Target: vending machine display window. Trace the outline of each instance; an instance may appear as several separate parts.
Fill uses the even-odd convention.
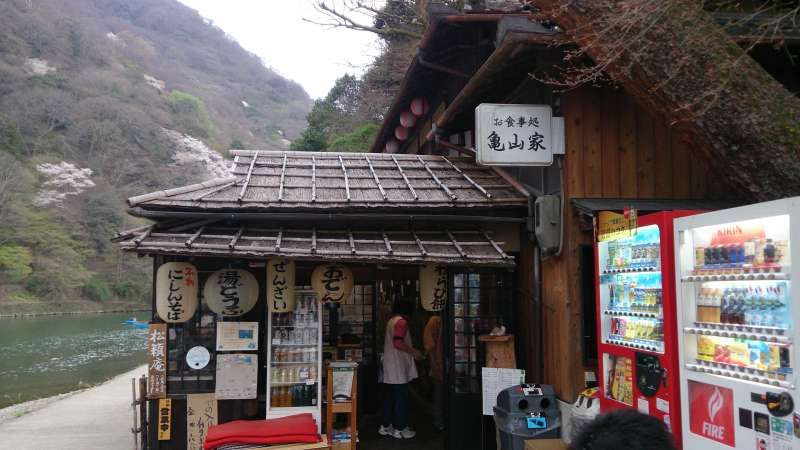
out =
[[[626,357],[608,354],[603,355],[605,378],[606,383],[604,391],[607,398],[631,406],[633,405],[633,364],[631,359]]]

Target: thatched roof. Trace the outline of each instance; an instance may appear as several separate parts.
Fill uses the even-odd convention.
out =
[[[323,230],[315,228],[291,227],[262,228],[250,227],[227,227],[212,219],[199,222],[174,221],[122,232],[115,240],[124,250],[145,254],[158,254],[261,259],[274,256],[283,256],[301,260],[323,260],[356,262],[417,264],[429,262],[458,265],[508,267],[514,266],[514,259],[502,250],[503,243],[494,241],[490,232],[478,228],[455,224],[448,228],[397,228],[381,230]]]
[[[151,210],[175,209],[208,211],[277,210],[299,210],[384,208],[389,209],[503,207],[527,208],[528,198],[492,168],[479,166],[472,159],[427,155],[402,155],[380,154],[233,150],[236,164],[232,177],[128,198],[128,206]]]

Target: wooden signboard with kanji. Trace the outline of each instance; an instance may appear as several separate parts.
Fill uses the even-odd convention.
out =
[[[147,394],[148,398],[162,398],[166,397],[167,389],[167,324],[162,323],[160,324],[150,324],[149,327],[147,343],[148,363]]]
[[[157,435],[158,441],[171,440],[171,416],[172,408],[171,399],[158,399],[158,412]]]

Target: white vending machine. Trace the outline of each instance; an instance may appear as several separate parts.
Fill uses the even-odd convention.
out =
[[[312,413],[319,428],[321,423],[322,334],[321,321],[322,316],[320,306],[315,294],[309,289],[296,289],[296,306],[294,312],[280,313],[267,312],[269,326],[267,334],[268,344],[267,384],[268,388],[267,405],[267,419],[276,418],[303,413]]]
[[[798,346],[800,318],[800,294],[793,284],[792,261],[800,261],[800,197],[792,198],[679,218],[674,220],[681,406],[683,448],[716,450],[739,449],[775,450],[800,449],[800,392],[797,385]]]

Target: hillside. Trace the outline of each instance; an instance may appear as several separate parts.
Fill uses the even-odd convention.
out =
[[[300,86],[267,69],[260,59],[242,49],[233,39],[185,6],[173,0],[7,0],[0,3],[0,302],[5,312],[59,309],[99,309],[142,301],[149,291],[149,262],[121,254],[107,241],[117,229],[139,224],[124,213],[124,197],[168,186],[174,186],[225,174],[228,166],[217,151],[235,147],[283,148],[302,131],[312,102]]]

